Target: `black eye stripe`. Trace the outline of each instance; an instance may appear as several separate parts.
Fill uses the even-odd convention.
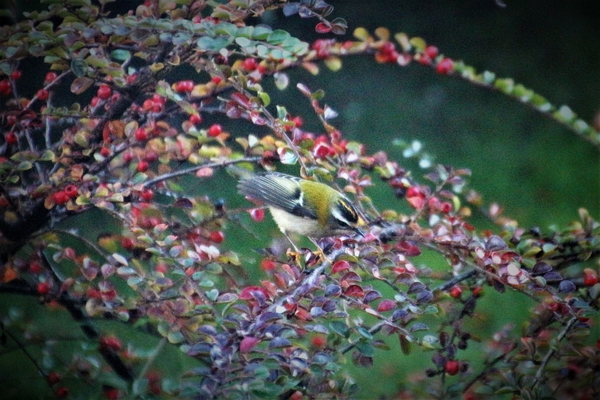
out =
[[[358,222],[358,215],[354,208],[349,202],[344,199],[340,199],[338,202],[339,207],[338,208],[342,215],[347,221],[351,223],[355,223]]]

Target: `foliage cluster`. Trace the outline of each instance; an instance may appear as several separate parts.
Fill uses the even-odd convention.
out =
[[[344,57],[362,56],[401,67],[413,63],[509,95],[554,119],[598,147],[600,134],[565,106],[557,107],[522,85],[447,57],[422,39],[380,28],[372,33],[357,27],[352,40],[320,39],[311,43],[255,21],[265,13],[281,12],[287,17],[314,18],[317,33],[344,34],[348,27],[342,18],[330,18],[333,8],[323,1],[234,0],[222,3],[202,0],[148,0],[127,11],[108,1],[49,0],[47,10],[29,13],[20,21],[0,28],[0,94],[2,101],[0,149],[0,256],[3,264],[0,293],[39,297],[39,307],[68,312],[63,317],[75,320],[86,338],[63,357],[59,339],[26,318],[19,306],[1,320],[2,345],[20,352],[47,381],[47,390],[62,398],[102,392],[106,398],[171,396],[207,398],[348,398],[359,390],[343,366],[346,358],[365,368],[372,366],[376,349],[389,349],[392,336],[403,353],[422,352],[430,356],[432,365],[402,387],[408,397],[507,394],[529,398],[600,395],[600,340],[589,335],[598,313],[600,227],[584,209],[578,222],[548,233],[522,227],[467,186],[468,170],[433,164],[417,145],[406,145],[405,155],[418,158],[427,172],[420,177],[383,152],[369,153],[363,144],[349,140],[331,123],[337,112],[323,102],[324,93],[299,82],[293,84],[286,71],[302,68],[317,76],[322,66],[338,71]],[[326,257],[306,248],[295,254],[272,247],[260,251],[261,280],[244,273],[254,267],[242,243],[227,243],[227,226],[256,232],[267,248],[270,236],[260,231],[263,209],[227,207],[218,191],[205,190],[211,183],[222,189],[236,184],[220,170],[273,170],[297,165],[301,176],[326,182],[349,194],[370,223],[365,237],[325,238],[319,243]],[[469,328],[485,291],[529,297],[535,304],[521,333],[508,326],[490,337],[480,337]],[[153,355],[97,327],[100,320],[117,320],[131,330],[161,337],[198,363],[179,379],[168,376]],[[283,91],[294,85],[301,101],[309,102],[322,128],[317,134],[303,129],[303,116],[291,115],[284,104],[272,104],[266,79]],[[109,216],[118,228],[90,238],[85,229],[64,229],[65,222],[84,214]],[[380,209],[364,191],[373,185],[387,185],[390,197],[402,199],[403,209]],[[471,213],[482,211],[497,225],[496,231],[480,230],[470,224]],[[23,80],[37,81],[40,90],[22,94]],[[39,79],[26,65],[41,64],[47,68]],[[465,357],[466,348],[477,348],[477,362]],[[437,261],[422,266],[423,256]]]

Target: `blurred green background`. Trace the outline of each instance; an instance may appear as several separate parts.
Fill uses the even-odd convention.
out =
[[[404,68],[393,65],[375,65],[369,58],[344,59],[344,67],[336,74],[325,70],[315,78],[302,71],[296,77],[313,89],[325,89],[325,102],[341,114],[332,122],[347,135],[367,143],[370,151],[389,150],[393,139],[419,140],[437,162],[472,169],[471,184],[489,201],[496,201],[505,207],[506,213],[520,221],[523,226],[539,226],[543,229],[552,224],[564,224],[576,218],[578,207],[585,207],[597,218],[600,213],[600,160],[598,150],[574,134],[524,105],[501,94],[474,86],[458,78],[437,75],[433,70],[414,63]],[[555,105],[568,105],[589,124],[600,111],[600,2],[579,0],[568,2],[508,1],[503,9],[492,0],[445,2],[430,0],[390,1],[370,2],[358,1],[331,1],[335,8],[334,16],[344,17],[349,23],[349,35],[359,25],[372,32],[379,26],[387,27],[393,33],[404,32],[411,36],[420,36],[447,56],[473,66],[479,71],[490,70],[500,77],[509,77],[544,96]],[[278,20],[282,27],[298,26],[298,32],[312,29],[313,22],[289,18]],[[401,161],[400,148],[390,153]]]
[[[292,84],[288,90],[273,95],[273,104],[284,104],[291,113],[304,116],[307,130],[322,131],[308,104],[293,86],[302,81],[313,90],[322,89],[327,93],[324,102],[339,112],[339,117],[331,121],[349,138],[367,143],[369,152],[384,150],[419,177],[415,161],[402,159],[401,149],[392,145],[394,139],[420,140],[436,162],[472,169],[470,183],[489,202],[495,201],[504,206],[507,215],[517,219],[523,227],[539,226],[544,232],[551,225],[563,226],[577,217],[577,209],[585,206],[595,218],[600,218],[600,158],[598,150],[571,132],[520,103],[503,95],[474,86],[456,77],[440,76],[431,69],[416,64],[405,67],[375,64],[370,57],[344,58],[342,71],[332,73],[323,66],[318,77],[301,70],[291,72]],[[590,123],[600,110],[600,1],[506,1],[506,7],[500,7],[492,0],[445,2],[429,0],[384,1],[329,1],[336,9],[331,17],[344,17],[349,25],[349,39],[354,28],[361,26],[371,31],[380,26],[387,27],[392,33],[401,32],[422,37],[448,57],[463,60],[480,71],[491,70],[501,77],[511,77],[545,97],[555,105],[567,104],[582,118]],[[429,355],[417,350],[407,357],[396,348],[387,352],[377,352],[374,370],[352,369],[362,387],[360,399],[394,394],[413,373],[431,365]],[[477,329],[494,331],[511,322],[518,328],[532,303],[521,296],[497,294],[488,289],[481,310],[486,319],[476,318],[468,322]],[[0,368],[10,388],[16,379],[39,377],[29,363],[17,352],[3,352]],[[305,41],[323,37],[314,33],[315,20],[301,20],[278,15],[264,16],[264,22],[289,31]],[[45,309],[26,299],[20,307],[12,307],[20,301],[12,295],[0,297],[0,315],[5,316],[19,309],[33,320],[43,317],[55,321],[69,318],[57,312],[49,316]],[[223,182],[216,179],[196,187],[212,194],[219,190],[231,207],[248,205],[230,190],[223,191]],[[183,359],[177,349],[167,346],[161,359],[163,366],[181,371]],[[385,190],[372,192],[378,208],[398,208],[402,203]],[[232,225],[224,246],[233,246],[248,238],[245,232]],[[131,335],[140,347],[158,348],[155,339]],[[118,324],[105,323],[100,328],[127,338]],[[461,357],[477,360],[476,350],[469,349]],[[251,247],[265,246],[264,240],[256,239],[246,243]],[[82,340],[82,334],[69,324],[74,340]],[[416,260],[417,265],[427,265],[430,259],[423,257]],[[86,224],[85,220],[76,220],[68,225]],[[23,366],[15,376],[13,365]],[[249,281],[262,278],[250,273]],[[600,333],[596,325],[595,338]],[[30,6],[37,2],[23,2]]]

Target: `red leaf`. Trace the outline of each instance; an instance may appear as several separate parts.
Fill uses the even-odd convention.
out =
[[[247,336],[249,337],[244,337],[240,343],[240,350],[243,354],[248,352],[255,346],[260,342],[260,340],[253,337]]]
[[[345,295],[355,297],[362,297],[364,296],[364,292],[362,288],[360,286],[356,285],[350,285],[344,292]]]
[[[331,30],[331,26],[323,22],[321,22],[316,25],[315,29],[317,33],[322,33],[320,34],[329,33]]]

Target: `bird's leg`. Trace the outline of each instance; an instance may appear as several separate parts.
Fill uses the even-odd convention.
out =
[[[332,264],[332,260],[329,259],[326,255],[324,251],[318,243],[318,241],[314,239],[309,237],[309,239],[317,248],[317,250],[313,253],[317,255],[317,259],[328,262],[328,263]]]
[[[288,254],[294,261],[299,267],[300,265],[300,261],[299,263],[301,253],[297,246],[295,244],[285,231],[281,230],[284,235],[288,240],[295,250],[290,252],[288,248]]]

